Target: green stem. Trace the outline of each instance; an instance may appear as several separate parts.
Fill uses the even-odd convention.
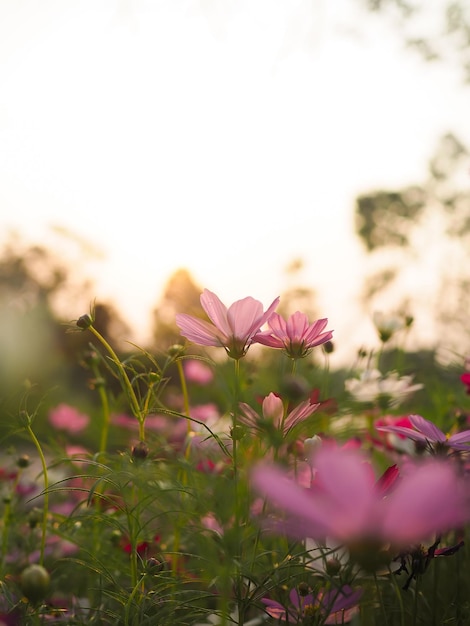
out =
[[[103,416],[100,440],[99,452],[104,454],[106,452],[110,420],[110,414],[108,398],[104,385],[104,381],[100,376],[97,366],[93,363],[92,369],[96,382],[97,380],[95,387],[97,388],[101,403]]]
[[[139,422],[139,437],[141,441],[145,441],[145,427],[144,429],[145,416],[141,410],[137,397],[125,369],[117,355],[111,346],[101,334],[95,329],[93,325],[89,325],[88,328],[102,344],[110,355],[112,360],[118,369],[122,385],[127,394],[132,412]]]
[[[181,359],[177,359],[176,362],[179,377],[180,381],[183,398],[184,413],[189,417],[189,396],[188,391],[183,365]],[[187,421],[188,429],[188,433],[190,430],[190,420]]]
[[[44,488],[43,511],[42,532],[39,564],[44,566],[44,559],[48,513],[49,497],[49,484],[47,466],[45,458],[40,444],[31,427],[29,420],[25,427],[37,450],[41,463],[44,479]]]
[[[396,595],[400,608],[400,622],[401,626],[405,626],[405,613],[402,595],[402,592],[399,586],[396,577],[396,573],[395,575],[389,566],[390,575],[395,591]]]
[[[383,624],[386,625],[388,624],[387,614],[385,608],[383,601],[382,593],[381,592],[378,579],[376,574],[374,571],[374,579],[379,602],[383,616]]]
[[[413,626],[416,626],[417,622],[418,610],[418,603],[419,587],[420,577],[418,576],[417,575],[416,579],[414,591],[415,595],[414,594],[413,611],[413,618],[412,622]]]

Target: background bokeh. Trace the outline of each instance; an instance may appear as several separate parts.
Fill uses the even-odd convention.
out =
[[[25,250],[39,244],[68,272],[54,293],[54,306],[65,320],[80,316],[94,300],[115,305],[135,342],[148,342],[153,335],[155,310],[172,273],[186,267],[198,286],[213,289],[226,303],[250,294],[268,304],[277,294],[296,291],[297,301],[318,316],[328,316],[336,337],[336,358],[344,363],[375,332],[371,320],[374,310],[406,310],[417,319],[411,338],[417,346],[433,344],[450,325],[460,350],[467,350],[468,336],[459,318],[466,307],[465,268],[470,209],[468,205],[470,132],[468,122],[469,14],[465,3],[436,0],[424,3],[351,0],[286,2],[282,0],[44,1],[18,0],[0,3],[0,238],[44,278],[41,262]],[[13,301],[9,294],[2,307],[10,308]]]

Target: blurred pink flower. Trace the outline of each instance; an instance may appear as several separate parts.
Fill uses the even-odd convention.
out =
[[[275,299],[266,312],[263,312],[263,304],[251,297],[247,297],[232,304],[228,309],[215,294],[205,289],[200,299],[202,307],[208,316],[212,323],[194,317],[186,314],[176,314],[176,322],[183,336],[198,345],[222,347],[226,350],[228,356],[237,360],[244,356],[252,343],[255,335],[271,316],[279,302],[279,298]]]
[[[286,477],[285,472],[279,468],[262,464],[254,468],[252,475],[252,483],[257,492],[285,513],[285,520],[274,523],[275,528],[283,530],[293,537],[319,539],[329,536],[339,543],[349,544],[368,540],[385,542],[399,547],[422,542],[435,533],[447,531],[460,525],[469,517],[468,504],[465,499],[463,485],[452,465],[442,460],[431,459],[418,465],[408,465],[406,474],[399,478],[393,469],[383,484],[375,484],[371,476],[371,466],[358,451],[322,447],[316,452],[313,462],[316,472],[315,479],[309,489],[305,489]]]
[[[71,434],[75,434],[81,432],[86,428],[90,420],[89,416],[81,413],[75,408],[62,402],[62,404],[60,404],[49,412],[49,420],[52,425],[55,428],[66,431]]]
[[[270,347],[284,349],[288,356],[294,359],[305,357],[314,347],[331,340],[333,335],[333,331],[329,331],[323,332],[328,322],[327,318],[317,320],[313,324],[309,324],[308,317],[304,314],[297,311],[286,320],[278,314],[274,312],[267,322],[269,329],[261,332],[255,335],[254,341]]]
[[[373,445],[378,448],[384,448],[387,452],[391,452],[395,451],[412,455],[416,452],[416,448],[414,442],[407,438],[405,435],[381,430],[381,427],[398,426],[400,427],[413,428],[408,416],[383,415],[373,423],[377,432],[377,436],[368,435],[371,439]]]
[[[214,376],[213,370],[206,364],[196,359],[192,359],[190,360],[184,361],[183,367],[185,376],[188,381],[203,385],[210,383],[213,380]]]
[[[470,394],[470,372],[466,372],[462,374],[460,378],[462,383],[467,387],[466,392],[468,394]]]
[[[262,420],[267,421],[272,424],[277,428],[281,428],[284,436],[295,426],[300,422],[310,416],[320,405],[319,403],[313,404],[308,400],[301,403],[284,418],[284,405],[282,399],[272,392],[262,401],[262,419],[252,407],[245,403],[240,403],[241,414],[239,416],[239,422],[248,426],[259,430]]]
[[[466,430],[449,436],[439,429],[436,425],[419,415],[410,415],[409,420],[413,428],[402,426],[391,425],[387,426],[378,426],[376,430],[402,435],[431,447],[433,450],[445,448],[449,448],[460,451],[470,451],[470,430]]]
[[[315,596],[311,593],[302,596],[297,589],[291,589],[289,595],[290,605],[286,607],[276,601],[266,598],[260,599],[266,607],[268,615],[276,619],[298,624],[320,612],[323,617],[322,624],[341,624],[348,623],[357,611],[351,610],[356,608],[362,595],[362,590],[353,591],[349,586],[345,585],[339,590],[322,591]]]

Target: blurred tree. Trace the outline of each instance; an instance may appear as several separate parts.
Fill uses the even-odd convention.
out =
[[[165,285],[160,301],[154,309],[153,314],[153,329],[152,333],[154,344],[158,350],[165,350],[174,343],[184,343],[184,339],[181,335],[175,321],[176,313],[184,313],[198,317],[208,319],[200,303],[200,298],[203,288],[196,284],[189,271],[185,269],[179,269],[172,274]]]
[[[3,410],[15,414],[18,410],[18,397],[25,382],[35,385],[40,397],[49,394],[54,388],[54,400],[72,401],[73,396],[87,388],[84,382],[89,375],[80,364],[80,357],[88,349],[90,338],[85,332],[66,332],[72,325],[57,312],[61,297],[74,301],[76,305],[90,289],[88,284],[75,285],[71,277],[71,268],[67,267],[63,258],[57,258],[52,251],[38,245],[27,245],[14,234],[5,244],[0,256],[0,405]],[[96,326],[113,345],[123,345],[118,340],[129,331],[116,312],[110,305],[100,304],[95,306]],[[76,317],[87,311],[77,311]]]
[[[416,50],[425,60],[446,62],[461,69],[463,80],[466,84],[470,84],[470,3],[466,0],[436,0],[432,2],[419,2],[408,0],[361,0],[367,9],[375,13],[383,15],[393,21],[405,44],[408,48]]]
[[[470,182],[468,174],[468,150],[453,134],[446,134],[439,142],[435,153],[429,163],[429,176],[423,183],[400,190],[381,190],[361,195],[355,200],[356,230],[368,253],[373,271],[367,278],[362,299],[369,307],[379,297],[392,293],[407,292],[410,305],[419,298],[425,302],[439,328],[451,324],[456,334],[461,333],[466,324],[470,302],[470,280],[463,270],[470,261]]]

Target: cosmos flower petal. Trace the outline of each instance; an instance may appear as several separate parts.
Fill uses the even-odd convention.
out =
[[[207,289],[205,289],[200,297],[200,301],[203,308],[206,313],[215,326],[220,330],[228,337],[232,334],[231,328],[227,318],[227,308],[220,300],[217,295]]]
[[[304,538],[303,529],[306,524],[314,536],[324,536],[326,528],[320,518],[324,516],[320,507],[315,507],[309,497],[308,492],[288,478],[280,468],[269,465],[261,464],[254,468],[251,476],[252,484],[256,491],[267,498],[271,503],[287,513],[296,516],[290,534],[296,534],[300,538]],[[299,533],[294,533],[298,522],[299,526]]]
[[[315,454],[311,462],[316,469],[322,492],[326,493],[330,506],[332,527],[341,528],[342,533],[354,533],[365,524],[373,520],[368,520],[370,509],[375,498],[372,486],[370,466],[360,454],[352,450],[333,449],[321,447]]]
[[[435,425],[431,422],[419,415],[414,414],[409,416],[409,419],[411,423],[415,428],[426,436],[429,441],[438,442],[442,443],[446,441],[446,437],[444,433]]]
[[[385,537],[389,536],[391,541],[405,545],[422,542],[435,533],[447,531],[460,525],[465,520],[465,511],[463,505],[463,496],[458,478],[450,464],[437,461],[430,461],[420,465],[404,478],[390,496],[383,501],[384,507],[384,513],[383,532]]]
[[[426,436],[421,433],[414,430],[406,427],[396,426],[376,426],[377,430],[383,432],[388,432],[402,435],[406,437],[415,441],[419,441],[425,443],[427,443],[429,440]]]
[[[224,345],[225,339],[215,326],[205,321],[186,314],[176,314],[176,323],[179,328],[182,335],[191,341],[199,345],[212,346],[220,347]]]
[[[298,405],[298,406],[289,413],[284,422],[284,430],[287,431],[294,427],[298,423],[311,415],[317,410],[321,403],[311,403],[307,400]]]
[[[452,447],[456,444],[461,444],[470,443],[470,430],[466,430],[461,432],[460,432],[453,435],[449,437],[448,442],[448,444]],[[468,446],[464,446],[465,449]]]
[[[229,307],[227,316],[232,335],[237,338],[248,337],[260,329],[263,310],[262,303],[251,297],[247,297],[234,303]]]

